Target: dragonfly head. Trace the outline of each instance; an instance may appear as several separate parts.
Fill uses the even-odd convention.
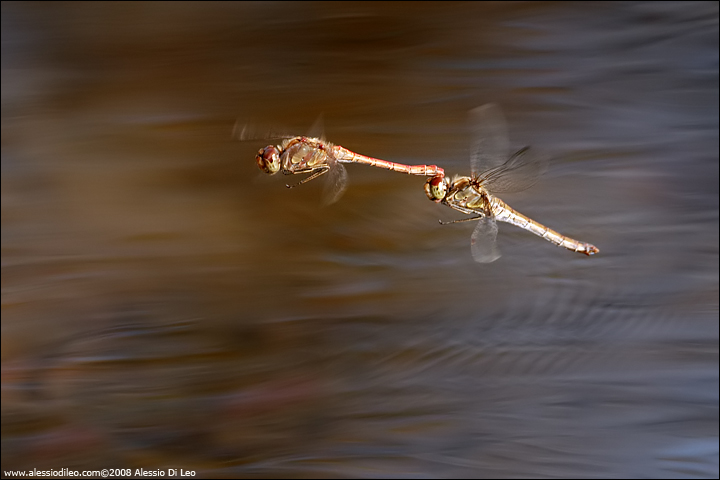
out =
[[[445,197],[448,191],[449,181],[443,176],[439,175],[428,179],[424,187],[425,188],[425,192],[429,199],[435,202],[441,202]]]
[[[256,156],[256,161],[259,168],[266,173],[271,175],[277,173],[280,169],[281,162],[280,157],[280,151],[277,146],[269,145],[259,150]]]

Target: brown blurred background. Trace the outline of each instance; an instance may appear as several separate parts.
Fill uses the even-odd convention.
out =
[[[2,3],[2,469],[182,468],[206,476],[282,477],[718,477],[718,3]],[[469,173],[468,110],[491,101],[504,109],[513,147],[530,146],[550,161],[547,173],[530,191],[501,197],[518,210],[564,234],[599,246],[601,254],[591,258],[568,252],[510,225],[500,224],[501,260],[484,266],[473,261],[469,249],[473,224],[438,225],[461,215],[425,199],[422,179],[351,164],[349,189],[336,205],[321,206],[322,179],[288,190],[299,178],[266,177],[255,167],[254,155],[268,140],[239,141],[232,131],[235,123],[301,135],[324,113],[327,139],[355,151],[396,162],[440,164],[449,174]]]

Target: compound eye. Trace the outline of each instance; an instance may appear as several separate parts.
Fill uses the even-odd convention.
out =
[[[442,176],[436,176],[431,178],[426,182],[425,186],[425,190],[427,197],[431,200],[435,202],[439,202],[443,200],[447,193],[448,188],[446,179]]]
[[[279,171],[281,162],[278,148],[272,145],[271,145],[259,150],[256,159],[257,164],[260,169],[266,173],[270,174],[274,174]]]

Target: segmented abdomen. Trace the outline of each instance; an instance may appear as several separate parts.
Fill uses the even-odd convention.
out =
[[[583,242],[564,236],[549,228],[516,211],[504,202],[498,198],[491,196],[491,208],[496,220],[512,224],[529,231],[549,241],[554,244],[576,252],[592,255],[598,253],[599,249],[591,244]]]

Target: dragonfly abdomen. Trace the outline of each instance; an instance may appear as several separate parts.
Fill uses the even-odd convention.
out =
[[[335,146],[335,155],[338,160],[344,163],[359,163],[389,170],[413,175],[434,176],[444,176],[444,170],[436,165],[408,165],[391,162],[358,154],[339,146]]]
[[[570,250],[588,255],[592,255],[599,252],[598,248],[591,244],[585,243],[565,236],[541,224],[518,212],[512,208],[503,201],[495,197],[491,197],[490,204],[493,214],[497,220],[512,224],[519,227],[527,230],[543,238],[556,245]]]

